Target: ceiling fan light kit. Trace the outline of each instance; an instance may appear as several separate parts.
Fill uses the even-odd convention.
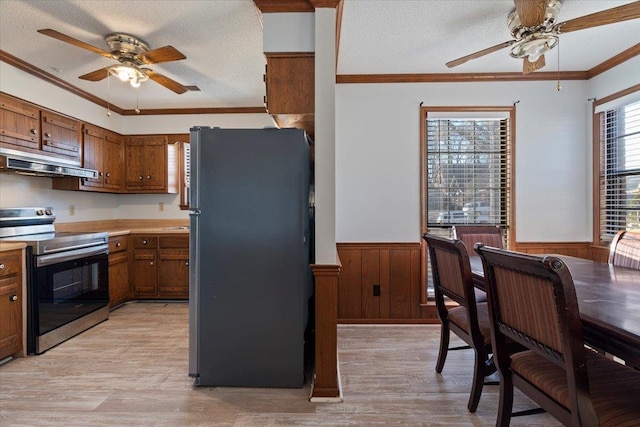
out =
[[[640,1],[636,1],[620,6],[557,23],[557,19],[563,0],[514,0],[515,9],[508,14],[507,25],[513,39],[486,49],[481,50],[446,63],[447,67],[451,68],[510,46],[510,56],[523,60],[523,73],[526,74],[537,70],[545,66],[544,54],[559,45],[559,36],[564,33],[640,18]]]
[[[111,75],[118,77],[121,81],[130,83],[134,88],[138,88],[141,83],[150,79],[170,90],[178,94],[186,93],[190,89],[176,81],[143,66],[186,59],[186,56],[171,46],[165,46],[151,50],[147,43],[139,38],[125,33],[110,33],[105,36],[105,41],[109,47],[109,51],[96,47],[52,29],[42,29],[37,32],[120,62],[119,64],[93,71],[78,78],[90,81],[99,81]]]

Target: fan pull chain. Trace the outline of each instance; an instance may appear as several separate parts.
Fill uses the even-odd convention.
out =
[[[140,87],[136,88],[136,106],[135,110],[134,110],[136,114],[140,114],[139,103],[139,88]]]
[[[107,99],[107,110],[106,114],[108,118],[109,117],[111,116],[110,105],[110,73],[111,72],[107,71],[107,84],[108,88]]]
[[[556,86],[558,92],[559,91],[563,88],[562,87],[560,83],[560,41],[558,38],[557,53],[557,57],[558,55],[557,62],[557,88]]]

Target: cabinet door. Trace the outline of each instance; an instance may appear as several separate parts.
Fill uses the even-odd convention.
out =
[[[97,128],[86,126],[83,134],[84,148],[83,157],[84,167],[90,169],[98,170],[98,177],[94,178],[87,178],[83,181],[85,186],[96,187],[102,187],[104,182],[103,163],[103,156],[102,156],[104,140],[103,141],[104,135],[103,131]]]
[[[145,157],[145,141],[141,138],[127,137],[129,138],[125,138],[125,164],[126,168],[125,183],[126,189],[133,192],[140,191],[145,188],[145,164],[148,160]]]
[[[22,271],[21,267],[22,257],[22,251],[10,251],[0,253],[0,360],[22,350]]]
[[[153,297],[157,296],[157,284],[158,280],[156,250],[138,249],[134,251],[133,270],[133,274],[134,292],[136,297]]]
[[[161,297],[188,298],[189,280],[189,251],[182,249],[161,249],[159,252],[160,263],[159,261],[159,278],[158,291]]]
[[[116,190],[120,189],[122,185],[122,159],[123,155],[122,142],[122,138],[118,135],[114,133],[106,132],[104,140],[103,153],[104,181],[104,187]]]
[[[110,307],[113,307],[128,300],[130,296],[128,270],[128,255],[126,251],[123,251],[109,256],[109,291]]]
[[[38,108],[27,103],[6,95],[0,93],[0,142],[17,146],[29,148],[38,150],[40,147],[40,112]]]
[[[72,118],[66,117],[44,110],[42,113],[42,151],[66,157],[68,159],[80,162],[81,144],[81,122]]]
[[[145,167],[145,188],[148,190],[162,190],[166,189],[166,170],[167,168],[166,149],[167,142],[166,137],[151,137],[146,140],[145,154],[146,158]]]

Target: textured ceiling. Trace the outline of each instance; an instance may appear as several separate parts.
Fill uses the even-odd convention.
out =
[[[265,60],[262,50],[262,31],[259,13],[251,0],[180,1],[164,0],[110,1],[78,0],[0,0],[0,49],[84,90],[125,109],[135,109],[137,92],[115,78],[91,83],[77,77],[116,62],[36,32],[40,28],[50,28],[100,48],[108,49],[103,36],[112,32],[124,32],[140,37],[153,48],[171,45],[187,56],[186,60],[154,65],[150,68],[185,85],[197,85],[202,91],[178,95],[151,81],[144,83],[138,91],[140,108],[260,107],[265,93],[263,78]],[[445,67],[444,62],[511,39],[505,19],[514,6],[511,0],[344,0],[338,69],[338,74],[368,74],[520,72],[521,61],[509,58],[507,48],[451,69]],[[561,35],[559,68],[563,71],[585,71],[638,43],[640,39],[640,19]],[[565,0],[559,15],[562,21],[624,4],[631,1]],[[547,66],[543,71],[557,71],[557,54],[555,50],[546,55]]]

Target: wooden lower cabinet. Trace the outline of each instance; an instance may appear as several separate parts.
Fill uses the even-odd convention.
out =
[[[131,298],[131,293],[129,279],[129,254],[127,248],[128,236],[124,235],[125,236],[109,237],[109,297],[110,307],[114,307],[125,302]]]
[[[146,236],[138,235],[132,236],[134,249],[131,269],[134,289],[134,297],[142,299],[188,299],[189,275],[189,236],[173,234],[169,235]]]
[[[22,352],[23,337],[22,306],[23,302],[22,289],[22,266],[23,252],[19,250],[0,252],[0,359]]]
[[[421,247],[419,243],[338,243],[337,248],[342,267],[338,279],[338,323],[428,323],[437,322],[435,307],[423,304],[421,298]]]

